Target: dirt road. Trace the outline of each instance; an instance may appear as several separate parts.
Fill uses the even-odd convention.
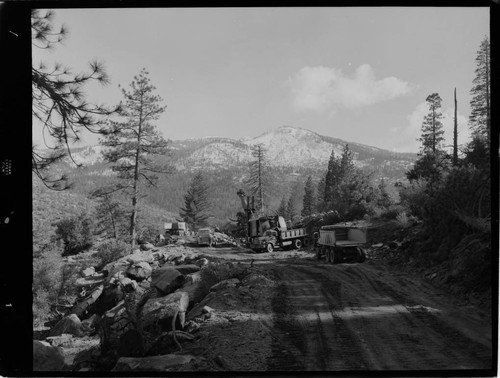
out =
[[[228,304],[208,303],[220,313],[207,328],[208,335],[200,345],[208,358],[222,356],[228,363],[225,370],[292,371],[353,371],[486,370],[492,369],[492,326],[491,315],[473,307],[461,305],[447,293],[436,288],[426,281],[398,271],[379,260],[368,260],[361,264],[327,264],[314,258],[310,251],[292,251],[254,254],[247,250],[209,248],[198,251],[210,256],[241,263],[252,263],[253,269],[273,279],[273,285],[259,288],[257,294],[238,302],[238,291],[220,299]],[[233,311],[245,320],[235,320]],[[219,322],[227,317],[233,322]]]
[[[278,283],[273,302],[273,321],[267,321],[268,330],[273,334],[272,356],[268,360],[268,370],[320,370],[324,371],[357,370],[421,370],[490,369],[492,364],[491,327],[486,315],[458,308],[447,300],[444,295],[430,285],[392,274],[382,266],[371,264],[345,264],[333,265],[307,260],[292,263],[282,260],[266,267],[273,271]]]

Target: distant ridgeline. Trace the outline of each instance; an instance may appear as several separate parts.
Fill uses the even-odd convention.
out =
[[[248,165],[252,161],[251,150],[253,145],[262,144],[266,151],[266,155],[273,179],[272,187],[268,188],[269,200],[267,206],[276,210],[283,196],[290,196],[292,189],[297,193],[296,208],[299,213],[302,208],[302,199],[304,185],[308,175],[312,176],[314,183],[326,172],[329,158],[333,149],[338,157],[347,143],[353,153],[355,164],[367,173],[372,173],[371,178],[376,186],[383,178],[390,194],[397,195],[393,184],[399,181],[406,181],[405,174],[412,167],[417,155],[410,153],[397,153],[356,143],[351,143],[317,134],[308,130],[288,126],[284,126],[275,130],[267,132],[255,138],[246,140],[236,140],[215,137],[174,141],[170,143],[171,155],[158,158],[172,164],[176,169],[175,173],[160,177],[157,188],[148,188],[144,199],[147,203],[176,214],[183,203],[183,197],[195,172],[202,171],[209,188],[209,198],[212,204],[213,223],[220,225],[235,217],[237,212],[241,210],[241,205],[236,193],[241,188],[248,192],[243,180],[249,172]],[[85,195],[92,190],[112,181],[115,175],[109,166],[104,163],[101,154],[102,146],[90,146],[73,150],[73,157],[77,163],[84,164],[82,168],[74,168],[69,159],[53,167],[54,171],[68,173],[74,185],[73,191]]]

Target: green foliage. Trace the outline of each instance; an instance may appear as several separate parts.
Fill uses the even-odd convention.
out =
[[[132,247],[136,241],[137,204],[139,197],[139,190],[143,183],[147,186],[155,186],[158,179],[157,173],[163,174],[170,173],[173,169],[167,164],[160,164],[152,158],[156,155],[166,155],[168,151],[166,142],[152,122],[158,120],[167,106],[161,106],[162,98],[154,93],[156,89],[151,83],[147,72],[144,68],[132,81],[129,91],[122,89],[125,102],[120,113],[121,121],[110,121],[110,129],[100,144],[111,148],[102,153],[106,160],[113,164],[112,168],[123,181],[113,190],[123,190],[127,192],[132,202],[130,222],[130,232]]]
[[[70,218],[66,218],[56,223],[56,228],[55,232],[57,240],[62,240],[64,247],[63,256],[72,255],[76,254],[90,248],[93,244],[93,233],[94,227],[93,220],[87,214],[83,213],[78,216]]]
[[[430,153],[434,154],[441,149],[441,144],[444,140],[444,131],[442,122],[443,116],[441,112],[441,99],[438,93],[434,93],[425,98],[429,106],[429,113],[424,118],[421,130],[421,136],[418,140],[422,143],[420,154],[423,155]]]
[[[32,148],[32,170],[45,186],[52,189],[60,190],[68,188],[67,178],[64,174],[56,178],[49,174],[49,167],[67,156],[71,156],[70,145],[74,142],[79,140],[81,131],[86,130],[96,133],[102,133],[104,117],[115,113],[117,109],[107,108],[101,105],[92,105],[85,99],[84,87],[94,81],[104,85],[110,82],[101,62],[94,61],[89,64],[90,71],[86,73],[73,74],[70,69],[58,63],[49,69],[42,63],[37,67],[32,67],[32,113],[35,120],[34,126],[39,126],[39,130],[52,141],[56,148],[49,153]],[[62,26],[58,31],[54,31],[53,18],[54,12],[50,10],[44,11],[34,9],[31,13],[32,44],[35,48],[50,49],[61,42],[67,36],[67,30]]]
[[[425,179],[432,183],[433,182],[437,182],[440,178],[444,169],[446,169],[448,164],[448,160],[446,155],[440,152],[433,153],[429,152],[424,155],[418,159],[415,163],[414,167],[409,171],[406,174],[407,179],[411,181],[421,179]]]
[[[250,165],[250,169],[249,176],[245,178],[245,183],[249,186],[251,195],[255,195],[256,199],[255,207],[257,211],[264,211],[265,207],[269,208],[269,200],[271,192],[272,182],[273,181],[271,176],[268,162],[266,158],[266,149],[260,144],[259,144],[252,147],[252,151],[251,152],[254,159]]]
[[[303,201],[303,207],[301,213],[302,216],[307,216],[313,214],[315,211],[316,205],[316,201],[313,181],[312,180],[312,176],[308,176],[306,183],[305,182]]]
[[[91,195],[91,197],[96,199],[97,203],[95,212],[96,216],[96,232],[100,234],[103,233],[111,236],[116,239],[126,235],[128,230],[127,228],[130,215],[125,209],[121,201],[116,198],[112,194],[104,192],[94,191]]]
[[[184,221],[191,225],[196,229],[207,225],[207,221],[210,216],[210,203],[208,199],[208,188],[206,184],[202,173],[198,172],[193,178],[187,192],[184,196],[184,207],[181,208],[180,215]]]
[[[482,41],[475,60],[477,66],[475,72],[475,77],[473,80],[473,86],[470,91],[472,98],[470,103],[471,109],[471,113],[469,119],[469,124],[475,136],[481,138],[486,141],[490,141],[490,105],[491,83],[490,74],[491,70],[490,65],[490,42],[487,36]]]
[[[46,250],[40,257],[33,259],[33,319],[35,324],[40,325],[49,320],[51,313],[51,306],[57,302],[58,297],[63,281],[63,264],[61,258],[61,252],[56,249],[51,250]]]
[[[121,240],[112,239],[108,239],[102,243],[97,247],[98,255],[101,260],[101,266],[105,266],[107,264],[115,261],[122,257],[127,256],[130,252],[130,245],[125,242]]]

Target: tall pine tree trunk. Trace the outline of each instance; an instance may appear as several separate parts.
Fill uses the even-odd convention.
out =
[[[458,161],[458,135],[457,114],[457,106],[456,87],[454,90],[454,134],[453,155],[453,165],[457,167]]]
[[[137,146],[135,158],[134,177],[133,185],[132,206],[131,222],[130,226],[131,246],[132,250],[134,249],[137,235],[136,230],[137,208],[138,187],[139,173],[139,159],[141,143],[142,120],[142,107],[141,107],[139,119],[138,131],[137,136]]]
[[[489,141],[491,140],[490,131],[490,96],[489,85],[490,87],[489,78],[489,58],[488,51],[485,51],[485,55],[486,77],[486,117],[487,115],[486,121],[487,133],[488,143],[486,144],[489,149]]]

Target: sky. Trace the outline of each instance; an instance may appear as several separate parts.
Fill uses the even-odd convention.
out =
[[[54,24],[68,26],[69,36],[52,51],[32,49],[33,65],[60,63],[71,68],[74,73],[88,71],[88,63],[95,58],[103,62],[112,84],[104,87],[96,84],[86,86],[87,99],[92,102],[114,105],[123,99],[119,85],[128,88],[134,77],[144,67],[167,109],[156,123],[164,138],[174,140],[215,136],[234,138],[254,137],[284,125],[301,127],[319,134],[399,152],[417,152],[423,116],[428,112],[426,97],[437,92],[442,98],[446,144],[452,145],[454,87],[457,91],[459,143],[466,143],[470,134],[467,123],[470,112],[470,91],[474,77],[476,54],[482,40],[489,35],[489,8],[481,7],[365,7],[299,7],[295,8],[201,8],[57,9]],[[36,144],[42,145],[41,129],[34,124],[33,139]],[[81,145],[97,144],[97,137],[84,134]]]

